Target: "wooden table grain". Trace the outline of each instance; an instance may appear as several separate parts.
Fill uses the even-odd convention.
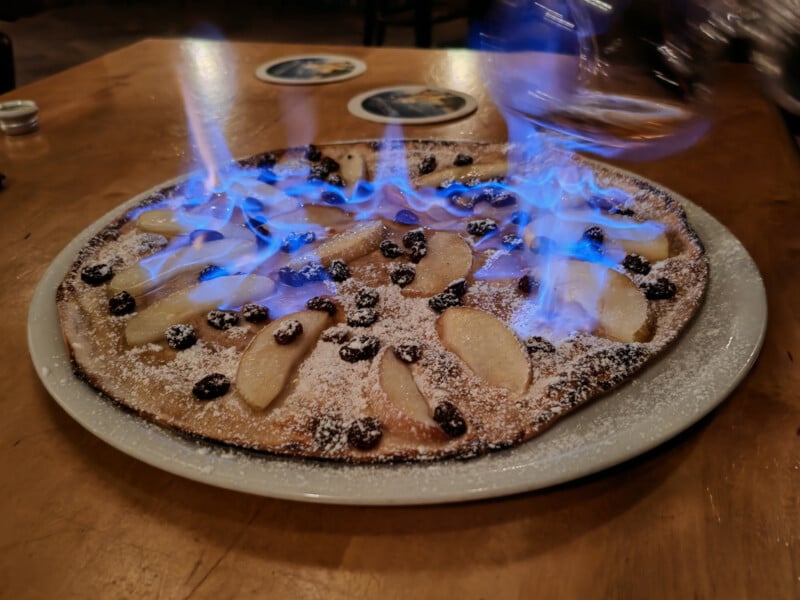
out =
[[[36,284],[57,253],[86,226],[133,195],[186,171],[191,157],[179,77],[218,82],[206,91],[234,155],[241,156],[289,143],[382,137],[385,126],[356,119],[345,108],[348,98],[366,89],[399,83],[432,83],[464,90],[478,98],[479,110],[472,116],[446,124],[405,129],[409,137],[504,140],[505,128],[478,76],[476,56],[466,51],[335,48],[366,60],[366,74],[345,82],[303,88],[264,84],[252,75],[257,65],[274,57],[306,51],[309,47],[150,39],[0,97],[33,99],[40,105],[41,130],[33,135],[0,138],[0,172],[7,174],[6,189],[0,192],[0,402],[0,596],[7,598],[751,598],[800,598],[800,251],[800,162],[776,110],[762,97],[754,73],[746,66],[726,66],[721,75],[716,121],[710,133],[691,149],[659,161],[624,165],[692,199],[726,225],[753,255],[766,281],[770,315],[765,345],[755,368],[718,409],[672,441],[615,469],[552,489],[482,502],[418,508],[365,508],[311,505],[226,491],[170,475],[116,451],[77,425],[49,396],[36,375],[26,348],[26,314]]]

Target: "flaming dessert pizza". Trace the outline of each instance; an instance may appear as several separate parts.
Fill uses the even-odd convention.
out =
[[[105,396],[153,421],[202,438],[278,454],[358,462],[468,457],[528,441],[577,407],[625,383],[677,338],[702,303],[708,276],[706,256],[681,207],[667,192],[606,167],[554,152],[522,159],[507,145],[415,141],[315,145],[266,153],[241,161],[212,177],[193,177],[144,195],[121,217],[108,224],[85,245],[57,291],[60,322],[77,373]]]

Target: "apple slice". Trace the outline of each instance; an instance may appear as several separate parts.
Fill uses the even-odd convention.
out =
[[[263,299],[272,294],[275,288],[274,282],[266,277],[254,275],[235,275],[216,278],[201,282],[190,288],[173,293],[160,299],[133,315],[126,325],[125,332],[126,341],[130,345],[138,345],[156,341],[162,338],[166,329],[173,324],[185,322],[198,315],[223,305],[230,306],[238,306],[250,301]]]
[[[467,276],[470,272],[472,265],[472,249],[466,241],[455,233],[441,231],[437,231],[430,236],[427,241],[427,255],[416,265],[416,274],[413,282],[404,288],[402,292],[414,295],[431,295],[441,292],[453,281]]]
[[[323,311],[303,311],[287,315],[269,324],[255,337],[242,355],[236,377],[236,388],[246,402],[253,408],[264,409],[279,395],[294,373],[297,366],[316,342],[323,330],[328,327],[331,318],[329,314]],[[274,332],[289,320],[296,320],[302,324],[302,333],[289,344],[279,344],[275,339]]]
[[[191,225],[181,222],[174,211],[166,209],[156,209],[140,213],[135,221],[136,227],[141,230],[168,236],[172,236],[190,232],[194,229]]]
[[[670,255],[670,249],[669,240],[666,233],[662,232],[655,237],[648,239],[626,239],[620,238],[616,240],[627,254],[637,254],[652,263],[668,258]]]
[[[432,418],[429,406],[420,392],[413,378],[410,368],[406,364],[396,357],[392,351],[388,350],[383,353],[379,369],[380,379],[380,384],[388,399],[394,405],[407,417],[416,422],[438,430],[438,426]]]
[[[203,243],[196,246],[192,245],[160,252],[144,259],[135,265],[116,274],[110,283],[111,292],[117,293],[124,290],[134,295],[142,294],[156,287],[169,279],[192,269],[210,264],[223,264],[256,251],[256,246],[253,242],[240,239],[224,238]]]
[[[350,193],[358,181],[366,179],[366,163],[363,155],[358,152],[352,152],[347,154],[344,158],[339,161],[340,165],[340,173]]]
[[[479,310],[467,307],[453,307],[444,311],[437,321],[437,331],[441,340],[446,348],[455,354],[479,377],[494,387],[502,387],[516,394],[523,394],[530,383],[531,376],[528,356],[515,334],[501,321],[489,314]]]
[[[376,250],[383,238],[385,229],[381,221],[364,221],[351,229],[341,233],[324,242],[314,250],[314,253],[297,258],[291,261],[288,267],[300,269],[310,261],[318,261],[327,267],[333,259],[339,259],[347,262]]]
[[[612,244],[616,243],[627,253],[640,255],[652,263],[668,258],[670,254],[669,240],[663,225],[651,221],[639,222],[624,216],[609,214],[598,215],[596,212],[588,210],[570,210],[555,214],[550,214],[541,217],[529,225],[535,237],[535,231],[563,241],[576,241],[580,239],[584,231],[590,227],[597,226],[603,230],[605,238]],[[523,237],[530,247],[533,241],[523,233]]]
[[[418,188],[431,187],[437,187],[446,182],[464,182],[470,180],[486,181],[505,177],[508,172],[508,164],[505,160],[486,164],[475,164],[463,166],[454,166],[434,171],[428,174],[422,175],[417,177],[414,182]]]
[[[204,229],[220,231],[229,223],[225,220],[201,215],[194,215],[166,209],[155,209],[143,212],[136,218],[135,224],[138,230],[161,234],[169,237],[189,233],[197,229]]]
[[[559,262],[554,271],[553,284],[559,297],[566,301],[576,302],[585,310],[596,319],[595,334],[621,342],[645,342],[651,335],[647,299],[634,282],[624,275],[601,265],[575,260]]]
[[[270,225],[276,225],[286,229],[311,225],[316,225],[327,228],[339,226],[352,221],[352,215],[336,207],[332,206],[317,205],[309,204],[296,209],[270,218],[269,221]]]

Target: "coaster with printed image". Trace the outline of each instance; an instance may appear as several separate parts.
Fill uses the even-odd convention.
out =
[[[263,64],[256,69],[256,76],[260,79],[267,82],[292,85],[304,85],[328,83],[346,80],[360,75],[366,71],[366,65],[363,61],[349,56],[330,54],[311,54],[302,55],[285,56]]]
[[[348,104],[349,111],[357,117],[381,123],[418,124],[427,124],[453,120],[470,114],[477,109],[477,102],[472,96],[452,90],[422,85],[402,85],[370,90],[351,99]]]

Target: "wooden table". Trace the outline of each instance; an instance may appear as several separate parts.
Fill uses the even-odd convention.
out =
[[[796,278],[800,255],[800,162],[777,112],[761,95],[748,66],[727,67],[722,76],[716,126],[698,145],[678,155],[631,168],[696,201],[729,228],[752,254],[767,282],[770,318],[766,342],[754,370],[720,408],[669,443],[610,471],[552,489],[497,500],[422,508],[351,508],[275,500],[222,490],[167,474],[118,452],[85,431],[52,400],[40,383],[26,350],[26,313],[37,281],[58,252],[86,226],[132,195],[184,172],[188,163],[187,129],[175,65],[194,65],[197,74],[229,72],[230,85],[212,89],[211,102],[221,110],[229,100],[234,110],[219,115],[234,156],[287,144],[382,136],[385,127],[349,116],[345,102],[361,90],[401,82],[429,82],[460,89],[477,96],[481,108],[473,116],[449,124],[406,129],[406,135],[458,139],[504,140],[505,130],[476,74],[476,57],[468,52],[345,48],[370,66],[365,76],[345,82],[301,89],[264,84],[252,76],[256,65],[272,57],[309,50],[302,47],[184,41],[146,41],[0,97],[31,98],[41,106],[41,131],[27,136],[0,139],[0,171],[7,175],[6,189],[0,192],[2,263],[0,271],[0,386],[3,411],[0,420],[0,596],[10,598],[360,597],[401,598],[601,597],[606,598],[800,598],[800,284]],[[223,63],[215,60],[220,50],[230,55]]]

